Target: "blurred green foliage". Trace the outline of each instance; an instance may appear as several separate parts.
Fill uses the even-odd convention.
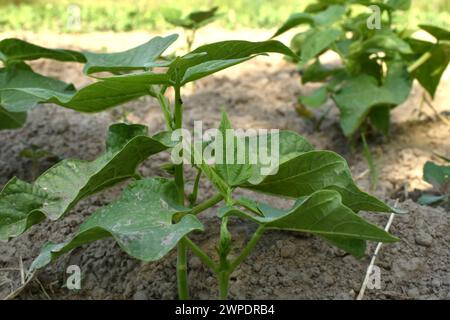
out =
[[[172,28],[164,19],[161,12],[166,8],[177,8],[183,11],[189,11],[219,6],[219,11],[224,14],[217,24],[230,29],[245,27],[254,28],[274,28],[284,21],[291,13],[300,11],[311,1],[305,0],[214,0],[167,0],[163,1],[153,0],[136,0],[132,1],[118,0],[7,0],[0,0],[0,31],[14,30],[33,31],[44,31],[48,30],[60,32],[78,31],[82,32],[103,31],[122,31],[143,30],[160,31]],[[407,15],[401,17],[402,22],[414,25],[418,23],[430,23],[450,28],[450,0],[414,0],[411,12]],[[80,28],[75,28],[69,24],[70,14],[69,6],[74,4],[80,6],[81,18]]]

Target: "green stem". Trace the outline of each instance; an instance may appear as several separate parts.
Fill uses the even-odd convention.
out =
[[[412,73],[414,71],[431,58],[431,53],[429,52],[425,52],[422,56],[407,68],[408,73]]]
[[[247,257],[253,249],[265,230],[265,227],[262,225],[260,225],[250,240],[247,244],[244,249],[234,262],[232,262],[229,268],[229,274],[230,274],[235,271],[235,270]]]
[[[218,268],[217,266],[211,258],[199,247],[188,238],[186,237],[185,236],[184,241],[185,243],[198,258],[214,272],[217,272]]]
[[[177,251],[177,274],[178,294],[180,300],[185,300],[189,299],[189,294],[187,278],[187,248],[183,238],[178,242]]]
[[[224,271],[222,271],[218,273],[219,294],[219,296],[221,300],[225,300],[227,298],[228,294],[229,286],[230,272]]]
[[[189,200],[191,207],[194,206],[197,200],[198,194],[199,185],[202,172],[199,168],[198,170],[193,187],[193,190],[192,194],[189,196]]]
[[[201,203],[193,208],[189,213],[195,215],[213,206],[223,200],[223,196],[220,194],[216,194],[216,195]]]
[[[179,299],[184,300],[189,299],[188,281],[187,280],[188,277],[187,272],[187,247],[184,239],[181,239],[178,244],[177,249],[177,281],[178,287]],[[177,188],[179,199],[179,203],[183,206],[185,201],[184,190],[184,180],[183,163],[182,163],[175,166],[175,183]],[[182,129],[182,102],[181,98],[180,87],[178,83],[174,88],[175,92],[175,104],[174,119],[175,129]]]
[[[164,116],[166,124],[168,130],[173,130],[174,128],[173,122],[167,99],[165,97],[162,93],[158,93],[157,96],[157,98]]]
[[[182,112],[183,112],[181,95],[180,90],[180,85],[174,86],[175,94],[175,113],[174,115],[175,129],[182,129]],[[184,180],[183,167],[183,163],[182,163],[175,166],[175,182],[178,190],[179,200],[180,204],[184,205]]]

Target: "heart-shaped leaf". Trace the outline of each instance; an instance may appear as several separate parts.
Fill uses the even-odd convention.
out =
[[[309,196],[298,199],[295,205],[290,210],[282,210],[274,208],[264,204],[258,204],[258,208],[261,215],[255,215],[238,209],[234,207],[226,207],[221,209],[218,213],[220,217],[235,215],[244,218],[250,219],[259,224],[263,225],[269,229],[278,229],[311,233],[319,236],[325,239],[344,250],[356,256],[360,257],[364,254],[365,246],[365,240],[385,242],[393,242],[399,240],[382,229],[366,221],[343,204],[341,200],[341,196],[337,191],[329,190],[321,190],[313,193]]]
[[[182,85],[188,82],[196,80],[219,71],[250,59],[257,55],[274,52],[286,55],[294,58],[298,58],[290,49],[280,42],[273,40],[258,42],[253,42],[237,40],[231,40],[214,43],[201,46],[185,56],[175,59],[171,64],[168,71],[168,75],[173,82]]]
[[[171,147],[165,143],[164,135],[159,134],[153,137],[146,136],[146,126],[121,124],[115,124],[110,127],[106,153],[93,161],[73,160],[64,160],[52,167],[43,174],[32,184],[14,178],[9,181],[0,194],[0,241],[6,241],[12,237],[16,237],[24,232],[31,226],[39,222],[46,217],[52,220],[58,219],[74,206],[78,201],[135,175],[136,168],[139,164],[150,156]]]
[[[401,63],[394,63],[389,65],[389,70],[384,84],[380,86],[375,78],[364,74],[348,79],[340,91],[334,95],[334,99],[340,111],[340,120],[341,126],[345,135],[349,136],[353,135],[374,107],[382,105],[391,105],[395,106],[405,101],[408,97],[412,86],[412,82],[407,71]]]
[[[302,62],[306,63],[307,62],[314,57],[330,47],[333,43],[343,36],[343,31],[339,29],[335,28],[325,28],[321,29],[312,29],[312,32],[308,34],[303,43],[300,57]]]
[[[55,49],[49,49],[29,43],[19,39],[5,39],[0,42],[0,60],[8,65],[15,62],[19,62],[29,60],[34,60],[42,58],[68,62],[86,62],[84,55],[80,52],[71,50]]]
[[[144,96],[152,94],[150,87],[153,84],[170,84],[167,75],[148,72],[132,74],[102,78],[98,81],[90,85],[84,87],[77,91],[73,90],[60,90],[61,88],[53,85],[52,79],[33,74],[33,81],[28,81],[29,73],[20,78],[15,78],[15,82],[18,82],[15,87],[11,85],[5,88],[0,88],[0,94],[2,103],[5,108],[11,111],[23,111],[27,110],[37,103],[53,103],[82,112],[97,112],[138,98]],[[44,82],[34,81],[35,78],[49,79],[50,86]],[[24,81],[20,82],[22,78]]]
[[[329,151],[307,151],[279,165],[278,171],[275,175],[259,176],[255,176],[251,179],[249,184],[243,185],[242,187],[264,193],[295,198],[306,196],[323,189],[329,189],[337,191],[341,194],[343,203],[356,212],[362,210],[385,212],[392,212],[393,209],[376,198],[360,190],[355,184],[352,179],[351,172],[345,159],[333,152]]]
[[[434,97],[441,78],[448,65],[450,62],[450,45],[446,44],[435,44],[428,53],[430,55],[429,59],[422,64],[416,69],[412,73],[413,77],[417,79],[422,86],[422,87],[426,89],[429,94]]]
[[[84,52],[87,61],[84,67],[84,72],[88,74],[105,71],[112,72],[118,72],[148,69],[155,66],[161,66],[162,64],[156,61],[167,48],[178,38],[178,34],[173,34],[166,37],[155,37],[143,44],[131,49],[122,52],[112,53],[100,53]]]
[[[204,230],[201,222],[193,215],[187,214],[177,223],[172,222],[173,216],[177,213],[189,209],[173,206],[177,201],[175,182],[160,178],[162,179],[146,179],[132,182],[123,192],[121,197],[107,206],[96,211],[82,224],[73,239],[65,243],[58,244],[48,243],[42,250],[40,254],[33,262],[30,272],[43,267],[63,254],[77,247],[108,237],[113,237],[124,251],[135,258],[145,261],[154,261],[160,259],[176,246],[182,237],[195,230]]]
[[[47,90],[69,95],[74,93],[75,91],[73,86],[64,82],[37,74],[32,71],[30,67],[23,63],[17,63],[5,68],[0,69],[0,103],[7,111],[14,112],[25,112],[37,104],[40,100],[32,94],[20,91],[21,89],[32,88],[39,88],[42,90]]]

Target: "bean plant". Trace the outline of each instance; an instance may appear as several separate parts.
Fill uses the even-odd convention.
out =
[[[112,124],[109,128],[104,152],[92,161],[66,159],[47,170],[31,183],[13,177],[3,188],[0,194],[0,241],[7,241],[20,236],[29,229],[45,220],[50,222],[61,219],[82,200],[120,183],[126,184],[120,197],[91,214],[72,237],[61,243],[46,243],[29,269],[30,276],[64,254],[78,247],[106,238],[113,238],[123,251],[140,260],[147,262],[160,260],[176,248],[177,256],[176,272],[179,299],[189,299],[188,276],[188,251],[197,256],[217,277],[220,298],[227,298],[230,276],[249,256],[266,230],[284,230],[314,234],[335,246],[357,257],[362,257],[366,249],[366,241],[393,242],[398,239],[358,215],[358,211],[395,212],[392,207],[357,188],[345,159],[332,151],[316,150],[304,137],[290,131],[266,134],[268,140],[278,139],[277,149],[279,156],[279,165],[271,171],[263,174],[261,162],[252,163],[247,158],[241,163],[212,163],[204,158],[202,151],[212,147],[215,154],[220,151],[215,139],[186,149],[176,149],[186,141],[173,135],[183,128],[183,102],[181,90],[187,84],[261,55],[279,53],[295,59],[296,55],[280,42],[273,40],[260,42],[238,41],[225,41],[208,44],[169,61],[160,59],[162,52],[176,39],[176,35],[165,37],[157,37],[138,47],[121,53],[93,53],[46,49],[15,39],[2,43],[3,61],[7,62],[3,74],[7,85],[0,90],[2,107],[9,112],[23,112],[40,103],[49,103],[84,112],[97,112],[145,96],[153,97],[158,101],[166,122],[166,130],[150,134],[146,125],[123,123]],[[103,77],[95,77],[95,82],[80,89],[34,73],[23,61],[38,58],[83,62],[86,75],[102,72]],[[186,160],[200,156],[200,161],[191,164],[173,163],[167,177],[145,177],[136,173],[139,165],[154,154],[175,151]],[[206,251],[192,240],[192,234],[204,231],[204,226],[198,216],[210,208],[215,210],[220,227],[215,253]],[[243,248],[237,247],[228,228],[229,219],[247,220],[255,224],[255,231]],[[293,199],[293,205],[288,209],[281,209],[247,197],[240,197],[236,191],[240,189]],[[216,192],[211,197],[201,200],[197,198],[199,186],[208,180]],[[190,195],[185,185],[185,172],[189,166],[198,172]],[[236,135],[223,135],[236,149],[239,143],[249,144],[251,137]],[[218,131],[224,133],[233,127],[224,110]],[[258,143],[256,153],[263,147]]]
[[[450,166],[440,165],[430,161],[427,161],[424,166],[423,171],[424,180],[429,183],[433,186],[436,192],[435,194],[424,194],[419,198],[418,203],[426,205],[433,205],[446,204],[448,212],[450,209]],[[442,156],[437,156],[445,162],[450,163],[450,159]]]
[[[214,7],[209,10],[205,11],[196,11],[189,13],[186,17],[182,17],[182,12],[177,9],[168,9],[163,12],[164,19],[169,23],[176,27],[180,27],[184,29],[185,33],[187,48],[189,53],[195,40],[195,36],[198,29],[216,20],[219,16],[217,13],[218,7]]]
[[[432,25],[419,25],[420,29],[432,36],[434,40],[430,41],[418,39],[412,36],[413,31],[396,24],[395,16],[405,14],[411,5],[411,1],[383,0],[370,1],[366,0],[318,0],[311,4],[302,12],[292,14],[288,19],[276,32],[273,37],[278,36],[291,29],[300,26],[307,26],[292,38],[291,47],[299,56],[299,60],[294,60],[298,65],[302,74],[302,83],[322,83],[323,85],[308,95],[300,95],[299,102],[304,114],[308,114],[306,107],[317,108],[323,106],[329,97],[334,101],[340,112],[340,125],[345,136],[352,138],[360,131],[365,132],[371,129],[389,135],[390,111],[407,99],[411,92],[413,79],[416,79],[431,97],[435,95],[440,79],[450,60],[450,31]],[[319,57],[328,50],[335,52],[340,60],[340,64],[333,67],[325,66]]]

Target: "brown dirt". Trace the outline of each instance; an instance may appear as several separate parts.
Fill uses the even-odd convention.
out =
[[[400,299],[405,298],[450,299],[450,216],[444,209],[420,206],[411,199],[411,191],[430,188],[422,179],[422,166],[435,152],[450,155],[450,127],[435,118],[430,109],[419,119],[415,113],[421,91],[416,87],[410,99],[394,111],[391,138],[372,138],[372,149],[380,169],[380,181],[374,193],[391,204],[400,198],[399,206],[409,212],[395,217],[391,232],[402,239],[396,244],[383,246],[376,263],[382,270],[381,289],[366,291],[366,299]],[[312,90],[313,86],[300,87],[296,68],[273,55],[273,59],[263,57],[199,81],[195,89],[184,90],[185,126],[192,126],[193,121],[203,119],[205,126],[214,127],[219,121],[221,107],[226,109],[236,128],[274,128],[294,130],[308,138],[317,148],[337,151],[347,158],[355,178],[367,170],[367,166],[359,148],[353,152],[339,130],[334,109],[317,133],[310,122],[299,117],[294,109],[298,93]],[[230,298],[263,299],[354,299],[362,283],[375,244],[370,245],[367,258],[358,260],[337,250],[318,238],[295,233],[271,231],[264,235],[254,251],[232,277]],[[18,297],[25,299],[83,299],[176,299],[175,258],[173,252],[157,263],[142,263],[124,254],[112,240],[105,240],[88,245],[65,256],[38,274],[42,286],[33,281]],[[19,130],[0,132],[0,185],[4,185],[13,175],[30,181],[30,162],[19,156],[20,151],[32,143],[64,158],[93,159],[101,153],[107,126],[119,118],[120,108],[93,115],[78,113],[51,105],[42,105],[31,111],[26,126]],[[42,223],[8,244],[0,244],[0,298],[6,296],[20,284],[20,272],[4,268],[18,268],[20,257],[27,268],[45,242],[66,240],[75,232],[82,221],[95,210],[116,198],[123,186],[117,187],[83,201],[61,221]],[[148,39],[148,33],[131,34],[59,35],[25,35],[30,42],[96,50],[114,50],[125,49]],[[212,273],[205,268],[196,257],[191,256],[189,276],[192,298],[207,299],[216,297],[217,285]],[[163,119],[155,101],[142,99],[125,106],[132,112],[127,118],[132,121],[147,124],[152,132],[163,129]],[[63,65],[47,61],[37,61],[32,64],[39,71],[82,86],[90,81],[81,74],[81,66],[74,64]],[[195,234],[192,238],[213,255],[218,232],[218,221],[211,210],[201,216],[208,232]],[[230,224],[236,251],[248,240],[255,228],[253,224],[234,218]],[[75,292],[64,289],[66,265],[78,264],[83,271],[82,291]],[[448,112],[449,76],[447,71],[434,103],[438,112]],[[139,170],[146,176],[164,174],[159,166],[167,160],[167,155],[161,154],[144,163]],[[223,33],[222,39],[240,38],[265,39],[270,32],[247,31],[243,33]],[[258,199],[276,206],[286,206],[286,200],[257,195]],[[383,227],[388,216],[363,213],[365,217]],[[217,42],[217,30],[201,33],[199,42],[207,42],[212,36]],[[369,175],[362,175],[357,182],[365,190],[369,185]],[[204,199],[214,192],[205,186],[200,193]],[[44,161],[40,167],[40,172],[52,165],[52,161]]]

